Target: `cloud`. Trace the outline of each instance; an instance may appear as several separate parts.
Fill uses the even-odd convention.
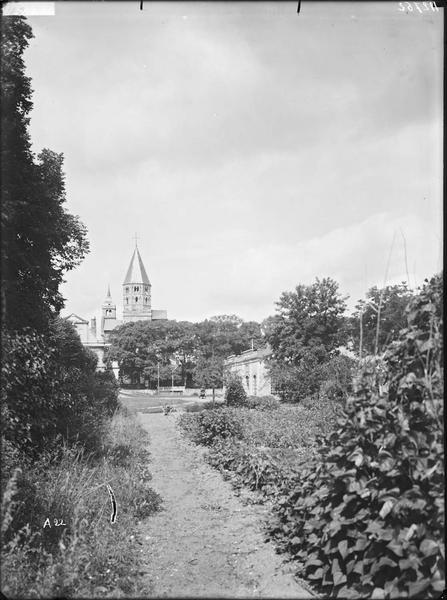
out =
[[[309,7],[306,26],[296,18],[291,19],[287,4],[277,11],[253,7],[236,12],[200,10],[185,22],[176,12],[180,8],[166,9],[165,18],[151,14],[137,15],[122,6],[120,20],[118,8],[84,8],[68,18],[61,13],[42,34],[48,36],[48,45],[42,44],[38,32],[29,54],[31,70],[40,75],[35,95],[36,109],[33,119],[35,137],[42,138],[62,150],[84,170],[93,170],[99,174],[118,168],[124,169],[136,162],[156,159],[172,166],[210,164],[265,152],[295,152],[298,146],[317,147],[350,135],[357,141],[393,132],[411,122],[442,118],[442,86],[440,60],[441,28],[423,18],[416,23],[398,18],[387,9],[380,18],[351,22],[343,11]],[[52,119],[45,118],[50,106]],[[40,63],[47,69],[42,74]]]
[[[281,292],[294,289],[299,283],[310,284],[318,277],[330,276],[339,282],[341,293],[351,295],[350,306],[363,296],[365,290],[374,285],[381,287],[384,283],[390,248],[392,252],[386,284],[407,280],[402,232],[406,241],[408,266],[411,285],[420,285],[424,277],[433,275],[433,264],[440,268],[440,238],[433,232],[431,224],[412,214],[399,219],[387,213],[379,213],[348,227],[336,229],[324,235],[291,245],[273,244],[264,247],[250,248],[229,266],[225,280],[227,292],[221,290],[209,293],[209,303],[224,303],[232,307],[243,305],[249,313],[259,319],[273,313],[273,301],[278,300]],[[276,295],[272,298],[272,290],[276,290]]]
[[[73,311],[88,315],[102,300],[109,282],[119,304],[122,280],[130,258],[135,230],[140,235],[140,248],[152,282],[155,308],[167,308],[171,317],[195,319],[225,311],[259,319],[271,313],[280,292],[324,274],[336,278],[344,291],[357,299],[369,284],[381,282],[394,229],[402,224],[407,240],[410,275],[415,261],[418,278],[435,270],[438,244],[434,235],[441,220],[442,174],[442,106],[441,67],[442,21],[425,15],[402,16],[393,4],[307,3],[299,16],[291,3],[148,3],[143,12],[133,3],[57,3],[56,17],[33,19],[36,36],[25,56],[36,93],[31,130],[36,149],[47,146],[66,155],[68,209],[81,217],[88,227],[92,252],[80,268],[68,275],[64,292]],[[389,278],[404,275],[401,241],[398,236],[392,270]]]

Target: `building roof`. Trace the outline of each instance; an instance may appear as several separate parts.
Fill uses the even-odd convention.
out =
[[[138,283],[143,284],[150,285],[150,282],[137,247],[136,247],[132,256],[131,261],[124,280],[123,284],[129,284]]]
[[[63,318],[73,323],[80,323],[87,324],[90,322],[89,321],[79,316],[74,313],[71,313],[71,314]]]
[[[224,362],[227,366],[234,364],[242,364],[255,361],[262,361],[269,357],[272,353],[271,349],[269,346],[255,350],[247,350],[243,352],[239,355],[232,355],[227,357]]]

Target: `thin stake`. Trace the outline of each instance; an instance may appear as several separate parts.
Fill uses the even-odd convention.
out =
[[[360,360],[362,359],[362,355],[363,337],[363,304],[362,304],[360,312],[360,333],[359,356]]]
[[[407,256],[406,239],[404,234],[401,228],[400,227],[400,232],[402,236],[403,240],[404,250],[404,254],[406,273],[408,286],[409,288],[411,287],[409,275],[409,271],[408,267]]]
[[[380,293],[379,298],[379,303],[377,313],[377,325],[376,329],[375,352],[375,356],[377,356],[378,350],[379,337],[380,327],[380,320],[381,312],[383,297],[384,290],[388,277],[389,268],[391,256],[396,236],[396,232],[394,232],[392,241],[389,252],[385,274],[383,286]]]

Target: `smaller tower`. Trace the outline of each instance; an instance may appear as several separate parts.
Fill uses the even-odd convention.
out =
[[[116,306],[113,302],[111,296],[110,290],[110,286],[108,286],[107,296],[101,308],[102,315],[101,322],[101,334],[107,337],[111,330],[115,328],[117,324],[116,317]]]

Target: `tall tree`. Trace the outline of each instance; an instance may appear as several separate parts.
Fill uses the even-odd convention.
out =
[[[223,360],[218,357],[213,357],[209,359],[205,359],[203,356],[199,356],[197,362],[194,373],[194,380],[203,389],[212,388],[212,396],[213,404],[215,401],[215,389],[222,386],[223,374]]]
[[[325,278],[321,280],[317,278],[314,284],[306,286],[300,283],[293,292],[283,292],[277,304],[277,312],[274,317],[264,322],[266,329],[266,337],[272,348],[275,358],[287,364],[297,365],[312,352],[319,362],[323,362],[345,341],[344,316],[346,305],[338,290],[338,283],[330,278]]]
[[[277,303],[277,313],[263,322],[266,338],[273,349],[273,355],[269,363],[269,370],[274,387],[283,398],[293,401],[298,401],[307,396],[318,392],[322,383],[323,368],[338,351],[338,347],[344,343],[346,338],[345,318],[344,313],[346,308],[345,299],[340,296],[337,282],[327,277],[321,280],[317,278],[314,284],[308,286],[301,284],[297,286],[294,292],[284,292]]]
[[[86,229],[78,219],[64,210],[65,192],[62,155],[46,150],[42,151],[35,162],[32,152],[29,131],[29,114],[32,108],[30,79],[25,74],[23,54],[33,35],[31,29],[23,17],[2,17],[1,117],[2,131],[1,141],[2,211],[1,220],[2,242],[2,315],[4,325],[11,330],[29,327],[39,331],[47,331],[51,317],[57,314],[63,306],[63,299],[59,291],[64,273],[79,264],[88,251]]]

